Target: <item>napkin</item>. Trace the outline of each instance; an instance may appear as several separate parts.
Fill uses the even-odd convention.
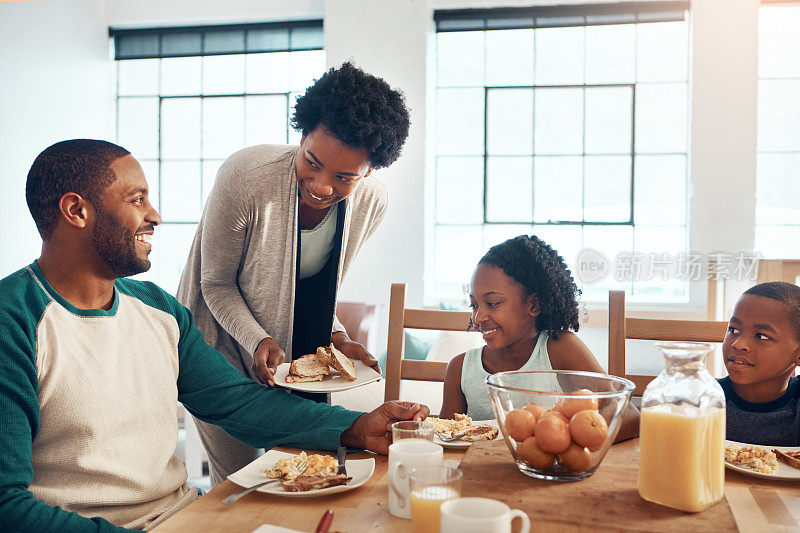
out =
[[[263,524],[251,533],[304,533],[297,530],[291,529],[269,524]]]

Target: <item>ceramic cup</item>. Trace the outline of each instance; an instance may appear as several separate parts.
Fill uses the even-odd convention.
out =
[[[389,508],[392,515],[407,519],[411,519],[411,508],[409,494],[409,475],[414,468],[420,468],[428,466],[441,466],[443,458],[443,451],[441,446],[430,442],[412,439],[396,442],[390,445],[389,449],[388,470],[389,500]]]
[[[468,497],[449,500],[442,503],[440,509],[441,520],[440,525],[440,533],[511,533],[511,523],[514,518],[520,518],[522,522],[520,533],[529,533],[530,523],[528,516],[522,511],[517,509],[510,509],[506,504],[496,500],[485,498]]]

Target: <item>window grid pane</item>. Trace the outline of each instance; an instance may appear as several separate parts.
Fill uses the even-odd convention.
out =
[[[300,51],[286,51],[279,41],[289,33],[273,29],[248,33],[248,48],[260,48],[257,53],[118,60],[117,123],[117,142],[129,149],[142,164],[150,189],[150,201],[162,215],[162,227],[155,235],[181,235],[190,243],[206,201],[214,185],[216,174],[224,159],[239,149],[255,144],[283,144],[299,140],[289,126],[289,119],[297,97],[325,71],[325,53],[317,49],[315,32],[296,32],[295,40],[306,48]],[[166,261],[166,252],[155,246],[152,270],[142,275],[164,287],[176,287],[186,256],[182,254],[175,264]],[[206,43],[210,53],[236,49],[218,33],[216,42]],[[172,46],[184,45],[173,38]],[[261,51],[273,47],[277,52]]]
[[[758,38],[759,66],[756,192],[756,213],[755,250],[767,259],[794,259],[800,253],[795,245],[800,234],[800,205],[798,171],[800,165],[800,60],[796,50],[800,41],[796,27],[800,19],[800,5],[776,5],[759,6],[759,33]]]
[[[685,252],[687,228],[688,74],[688,21],[589,26],[503,29],[448,30],[437,34],[436,171],[436,209],[433,218],[435,249],[439,249],[440,239],[454,240],[461,229],[473,244],[476,223],[483,226],[484,250],[512,235],[533,231],[544,238],[553,235],[552,244],[572,267],[581,248],[593,248],[606,254],[612,265],[619,252],[633,253],[636,247],[650,249],[680,243],[664,253]],[[687,301],[689,287],[680,279],[661,290],[644,282],[613,278],[613,271],[602,283],[583,287],[585,300],[605,300],[609,288],[627,289],[633,301]],[[426,296],[438,299],[458,298],[447,291],[465,282],[442,277],[453,268],[448,254],[438,250],[433,261],[433,286]],[[458,191],[458,176],[475,189]],[[641,223],[665,229],[636,232]]]

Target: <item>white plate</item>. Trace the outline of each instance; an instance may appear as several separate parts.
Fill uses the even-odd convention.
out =
[[[338,493],[348,491],[365,484],[371,478],[375,467],[375,461],[372,457],[368,459],[346,460],[347,475],[353,478],[348,484],[301,492],[285,492],[279,481],[255,490],[268,494],[290,497],[308,497]],[[228,476],[231,481],[245,488],[250,487],[267,480],[264,470],[273,466],[278,460],[291,457],[297,454],[271,450],[236,472]],[[319,452],[307,451],[307,455]]]
[[[355,366],[357,378],[353,381],[349,381],[339,375],[333,368],[330,375],[324,377],[323,381],[292,383],[287,383],[286,378],[289,372],[290,363],[284,363],[278,366],[274,378],[276,385],[293,390],[308,392],[325,393],[340,392],[381,380],[381,374],[358,360],[352,360]]]
[[[462,448],[468,448],[473,442],[458,440],[460,441],[447,442],[440,440],[438,436],[434,434],[434,443],[440,445],[445,448],[450,448],[455,449]],[[496,420],[490,420],[473,421],[473,425],[479,425],[481,424],[490,425],[494,427],[499,428],[498,424]],[[500,436],[500,434],[498,431],[498,436],[494,440]]]
[[[773,473],[763,473],[726,462],[725,466],[730,469],[751,476],[776,480],[800,481],[800,469],[792,467],[778,459],[778,465]],[[776,449],[782,451],[800,451],[800,447],[773,446],[755,445],[770,451]],[[745,446],[746,443],[725,440],[725,446],[730,445],[740,447]]]

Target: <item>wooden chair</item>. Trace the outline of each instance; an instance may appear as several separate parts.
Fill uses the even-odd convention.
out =
[[[772,281],[784,281],[790,283],[797,284],[800,276],[800,260],[794,260],[778,259],[774,260],[760,259],[758,263],[758,272],[756,280],[736,283],[724,277],[718,279],[714,276],[709,275],[707,294],[707,320],[711,321],[718,320],[726,320],[730,317],[734,304],[743,291],[755,283],[762,283]],[[708,262],[709,273],[714,268],[713,259]]]
[[[376,320],[376,305],[359,302],[338,301],[336,308],[336,316],[345,329],[349,337],[363,346],[370,352],[374,352],[376,347],[373,345]]]
[[[453,331],[467,331],[471,314],[469,312],[405,308],[405,284],[391,284],[390,301],[384,401],[399,400],[401,379],[437,382],[444,382],[447,363],[438,361],[421,361],[404,359],[404,332],[405,328]]]
[[[718,343],[724,340],[728,323],[720,321],[697,321],[625,318],[625,291],[609,291],[608,327],[608,373],[629,379],[636,384],[634,395],[641,396],[645,388],[655,376],[643,375],[631,375],[626,373],[625,339],[632,339],[674,341],[705,342]],[[707,366],[713,366],[713,361],[707,361]]]
[[[771,281],[784,281],[790,283],[797,284],[800,273],[800,260],[760,260],[759,263],[757,281],[759,283]]]

